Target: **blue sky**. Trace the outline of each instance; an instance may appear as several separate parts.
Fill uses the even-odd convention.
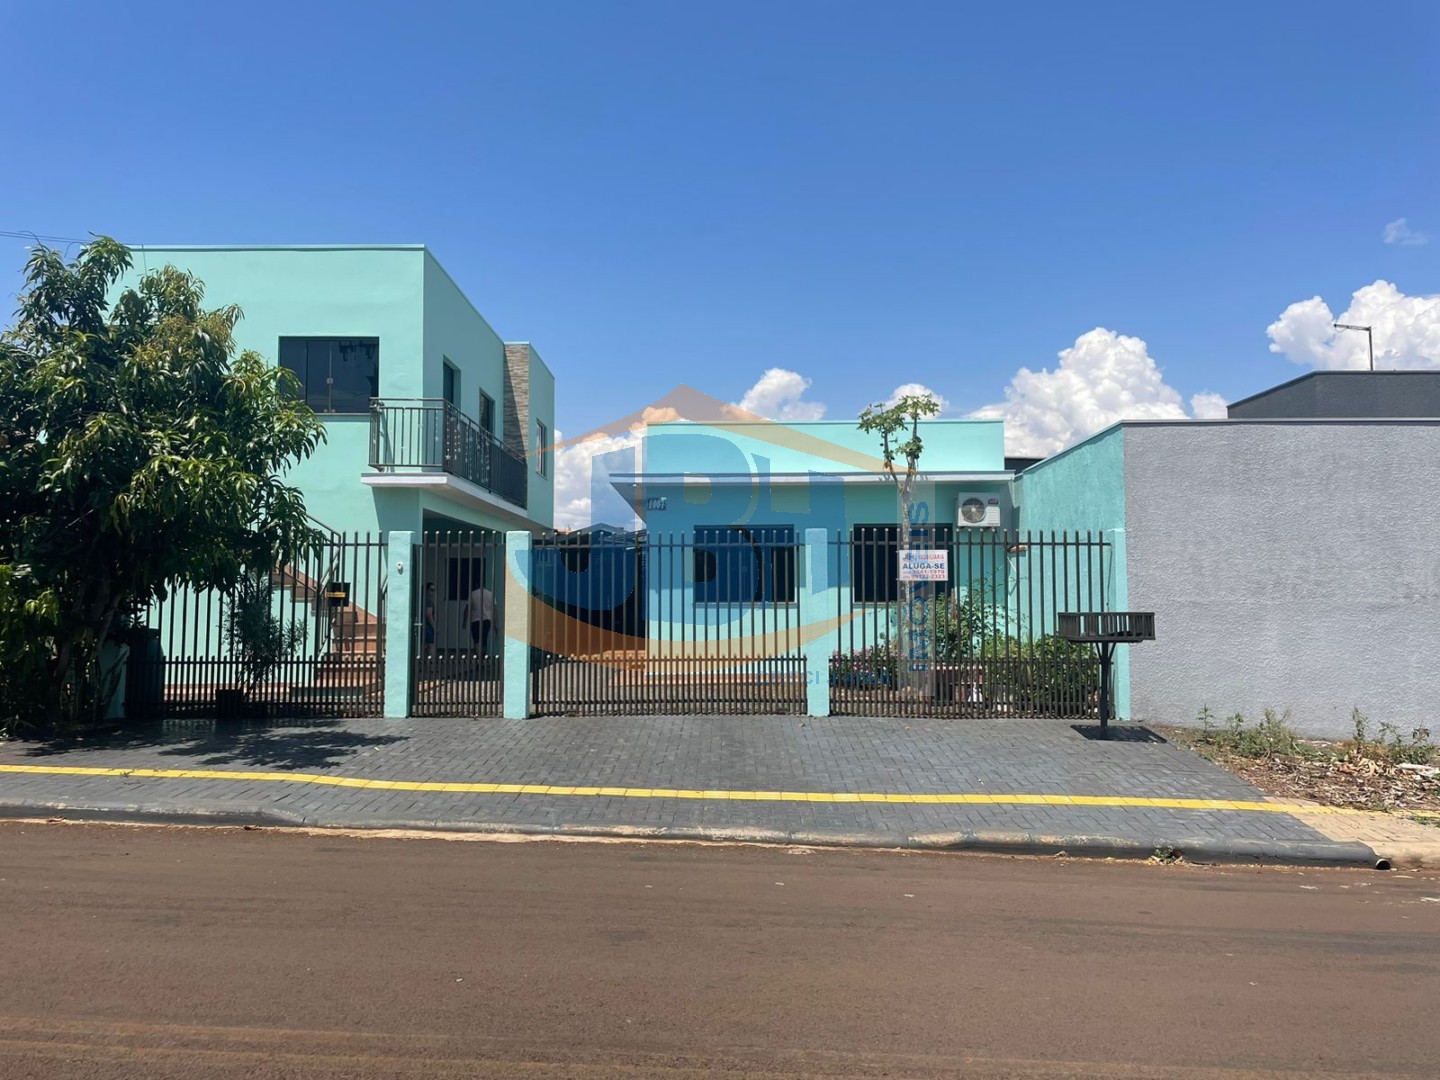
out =
[[[533,339],[559,376],[559,426],[569,435],[606,422],[682,382],[735,402],[772,366],[812,381],[803,397],[840,419],[912,380],[942,393],[956,415],[1002,401],[1017,368],[1055,368],[1057,353],[1097,326],[1110,332],[1076,380],[1117,378],[1098,395],[1100,415],[1131,391],[1122,335],[1143,339],[1164,383],[1140,373],[1134,394],[1243,396],[1302,371],[1265,333],[1291,304],[1319,295],[1338,317],[1356,290],[1383,279],[1395,292],[1367,299],[1390,327],[1395,362],[1440,364],[1440,345],[1403,339],[1440,285],[1439,244],[1415,242],[1440,230],[1440,66],[1434,62],[1440,5],[1404,2],[1373,10],[1333,3],[1067,5],[848,2],[321,4],[6,4],[0,16],[7,166],[0,178],[0,228],[68,237],[103,231],[129,242],[427,242],[504,337]],[[1298,311],[1289,352],[1313,364],[1348,365],[1350,345],[1317,338],[1326,314]],[[1039,409],[1065,412],[1080,386],[1034,386]],[[0,267],[13,279],[24,257],[23,241],[0,236]],[[1060,441],[1082,432],[1083,417],[1036,421]]]

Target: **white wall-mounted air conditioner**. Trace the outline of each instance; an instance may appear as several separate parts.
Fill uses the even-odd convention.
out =
[[[1001,501],[998,495],[973,495],[961,494],[957,496],[956,519],[957,528],[999,528],[1001,524]]]

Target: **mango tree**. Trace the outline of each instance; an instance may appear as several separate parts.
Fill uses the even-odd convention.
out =
[[[314,413],[296,396],[292,374],[247,351],[236,357],[233,330],[242,313],[234,305],[205,310],[203,283],[170,265],[147,273],[131,287],[119,287],[132,262],[127,247],[102,236],[82,248],[72,263],[45,246],[31,253],[14,325],[0,339],[0,724],[62,727],[101,717],[110,697],[101,652],[123,620],[175,586],[230,591],[250,573],[280,564],[316,540],[299,491],[282,480],[289,466],[312,453],[324,432]]]

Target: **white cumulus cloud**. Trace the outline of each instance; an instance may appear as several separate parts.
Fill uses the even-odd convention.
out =
[[[1414,246],[1426,244],[1429,240],[1428,234],[1412,229],[1405,217],[1401,217],[1386,224],[1383,231],[1383,242],[1389,245]]]
[[[1206,391],[1193,394],[1190,401],[1191,415],[1196,419],[1224,419],[1228,417],[1228,410],[1227,403],[1221,395],[1211,392]]]
[[[555,453],[555,524],[557,528],[568,529],[580,528],[600,521],[627,527],[635,527],[637,520],[632,509],[607,482],[610,469],[618,471],[638,471],[638,455],[644,430],[636,430],[617,435],[599,435],[568,445],[558,447]],[[597,479],[602,486],[598,491],[593,485]]]
[[[769,419],[787,421],[810,421],[822,419],[826,411],[826,404],[803,399],[813,381],[794,371],[776,367],[766,370],[737,403],[742,410]]]
[[[950,401],[938,392],[921,383],[915,382],[901,384],[896,387],[883,404],[887,406],[893,406],[902,398],[910,396],[929,396],[937,402],[942,413],[950,407]]]
[[[1364,332],[1337,330],[1332,324],[1337,322],[1372,327],[1376,369],[1419,368],[1440,368],[1440,296],[1410,296],[1388,281],[1378,280],[1353,292],[1349,306],[1337,316],[1320,296],[1290,304],[1267,329],[1271,352],[1283,355],[1295,363],[1325,369],[1366,369],[1369,363],[1366,336]]]
[[[1020,369],[1005,390],[1005,401],[976,410],[972,416],[1005,420],[1007,453],[1019,456],[1048,456],[1120,420],[1211,418],[1224,415],[1224,402],[1217,394],[1203,393],[1193,396],[1189,413],[1179,392],[1166,383],[1144,340],[1099,327],[1078,337],[1074,345],[1059,352],[1056,369]]]

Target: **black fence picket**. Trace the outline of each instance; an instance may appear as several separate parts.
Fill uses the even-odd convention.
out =
[[[414,552],[412,586],[416,591],[410,648],[413,665],[411,715],[419,716],[499,717],[503,702],[505,536],[499,532],[426,533]]]
[[[946,569],[943,581],[899,582],[900,547],[897,527],[860,527],[831,538],[832,564],[839,572],[835,611],[840,642],[829,663],[831,706],[835,714],[884,716],[1089,718],[1098,715],[1099,663],[1091,649],[1065,641],[1058,633],[1058,615],[1067,611],[1103,611],[1106,607],[1107,542],[1101,533],[1015,533],[942,527],[912,532],[908,548],[945,552]]]
[[[540,715],[669,714],[770,714],[803,712],[805,704],[805,670],[798,613],[798,548],[793,528],[724,527],[684,534],[554,534],[535,538],[531,558],[532,708]]]
[[[383,539],[376,535],[327,532],[324,542],[286,564],[247,579],[243,585],[225,593],[176,585],[137,616],[136,625],[124,632],[131,649],[126,668],[125,713],[129,719],[187,718],[252,719],[370,716],[383,712],[385,576]]]

